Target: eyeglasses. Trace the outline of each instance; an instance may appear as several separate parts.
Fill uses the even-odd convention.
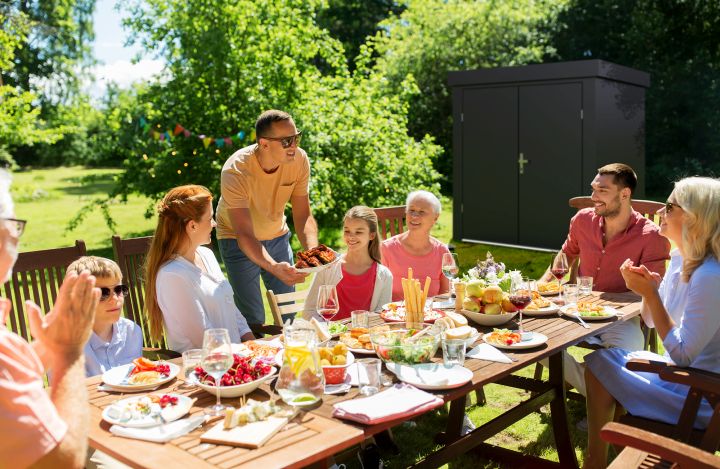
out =
[[[679,205],[668,201],[665,204],[665,211],[666,213],[670,213],[673,209],[675,207],[680,207]]]
[[[295,144],[299,147],[302,135],[302,130],[296,134],[291,136],[283,137],[259,137],[269,140],[275,141],[279,141],[281,145],[284,149],[288,148]]]
[[[113,291],[117,296],[121,296],[126,297],[129,293],[129,289],[127,285],[119,284],[112,288],[106,287],[100,287],[101,292],[100,301],[104,301],[108,299]]]
[[[16,219],[12,218],[3,218],[2,220],[9,222],[12,227],[14,227],[16,234],[17,237],[19,237],[23,234],[25,227],[27,223],[27,220]]]

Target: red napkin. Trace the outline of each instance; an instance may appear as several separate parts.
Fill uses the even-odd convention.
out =
[[[395,385],[389,389],[369,397],[345,401],[334,405],[333,416],[366,424],[376,424],[396,419],[402,417],[407,417],[423,413],[443,405],[443,399],[408,384],[402,383]]]

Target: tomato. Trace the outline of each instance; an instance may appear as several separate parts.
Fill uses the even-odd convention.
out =
[[[376,351],[379,356],[384,359],[389,359],[389,349],[385,347],[379,346],[378,346]]]

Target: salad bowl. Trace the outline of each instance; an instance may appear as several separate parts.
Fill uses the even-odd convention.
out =
[[[413,364],[430,362],[432,358],[436,353],[440,342],[443,330],[442,326],[426,323],[388,323],[387,325],[370,329],[370,340],[377,355],[385,362]]]

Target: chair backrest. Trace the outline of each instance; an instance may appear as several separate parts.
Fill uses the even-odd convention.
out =
[[[633,199],[631,203],[633,209],[653,221],[655,221],[656,214],[665,204],[656,201]],[[578,209],[593,207],[594,204],[589,196],[583,196],[579,197],[574,197],[569,200],[569,206]]]
[[[401,233],[405,230],[406,220],[406,207],[404,205],[400,206],[373,208],[378,218],[379,229],[383,240]],[[390,233],[388,237],[388,232]]]
[[[144,261],[152,240],[152,236],[123,239],[115,234],[112,238],[113,251],[115,259],[119,265],[123,276],[123,282],[129,287],[129,294],[124,302],[125,316],[140,326],[143,332],[144,343],[146,347],[154,347],[167,348],[164,337],[160,343],[154,343],[151,339],[149,325],[144,315],[145,295],[143,276]]]
[[[26,339],[30,340],[29,326],[24,311],[24,300],[31,300],[38,304],[44,312],[49,312],[54,304],[59,288],[62,283],[68,265],[86,254],[86,247],[84,241],[77,240],[74,246],[20,253],[14,266],[12,274],[8,281],[2,286],[2,296],[11,300],[13,306],[9,316],[9,329]]]
[[[296,313],[304,309],[304,302],[309,292],[309,288],[305,290],[281,294],[276,294],[271,290],[267,290],[266,294],[271,311],[273,316],[274,324],[278,326],[283,326],[282,314],[287,314]]]

